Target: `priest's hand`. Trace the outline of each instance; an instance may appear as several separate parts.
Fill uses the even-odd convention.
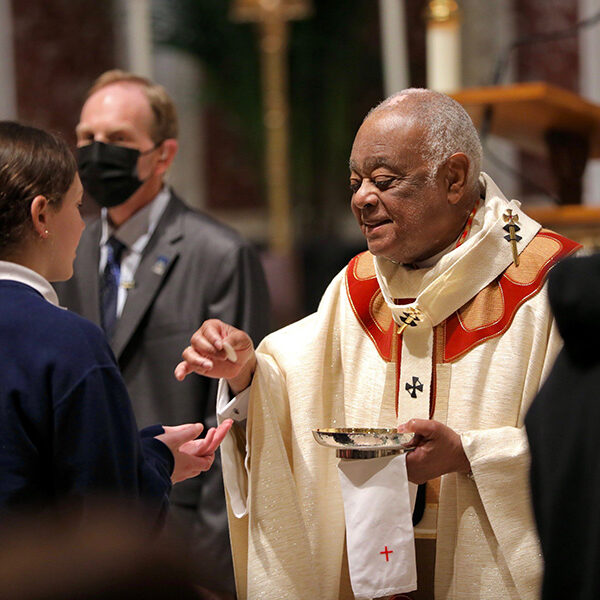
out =
[[[203,429],[202,423],[186,424],[172,427],[164,426],[164,433],[155,437],[169,447],[174,457],[174,467],[171,479],[173,484],[195,476],[210,469],[214,461],[216,450],[225,437],[234,422],[230,419],[226,419],[216,428],[210,428],[203,439],[196,439]]]
[[[180,382],[190,373],[194,372],[198,374],[213,378],[226,378],[233,393],[237,394],[249,386],[256,368],[256,359],[252,340],[245,332],[216,319],[212,319],[204,322],[191,338],[190,345],[182,353],[183,361],[179,363],[175,369],[175,376]]]
[[[436,420],[412,419],[398,427],[399,432],[414,432],[415,436],[409,446],[415,449],[406,454],[406,463],[409,482],[420,484],[444,474],[452,472],[470,473],[470,465],[463,448],[460,435],[450,428]]]

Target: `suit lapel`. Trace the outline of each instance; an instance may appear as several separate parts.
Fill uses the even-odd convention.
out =
[[[183,230],[181,220],[183,209],[177,200],[172,195],[168,205],[144,252],[135,274],[135,286],[128,293],[122,314],[117,323],[111,344],[113,350],[118,360],[134,334],[147,311],[153,302],[163,281],[168,275],[179,254],[180,243],[183,237]]]

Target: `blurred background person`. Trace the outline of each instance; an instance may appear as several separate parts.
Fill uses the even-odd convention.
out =
[[[597,433],[600,420],[600,358],[596,344],[596,335],[600,334],[600,255],[567,260],[555,268],[549,278],[549,300],[565,344],[548,378],[532,405],[525,420],[531,453],[531,479],[534,510],[545,564],[544,569],[542,599],[547,600],[569,597],[580,600],[592,600],[600,597],[600,521],[597,514],[600,501],[600,438]]]
[[[265,279],[257,254],[234,230],[186,206],[164,180],[177,151],[177,118],[174,104],[164,88],[147,79],[115,69],[100,76],[90,90],[77,126],[78,164],[83,186],[102,209],[101,214],[84,232],[74,266],[74,277],[57,287],[60,303],[104,327],[129,392],[138,422],[142,427],[157,422],[215,422],[215,383],[207,378],[190,378],[183,387],[173,378],[173,370],[191,334],[207,318],[229,319],[248,330],[255,341],[259,341],[268,330],[269,302]],[[173,523],[190,539],[190,547],[197,556],[198,581],[204,585],[233,594],[234,589],[224,493],[219,464],[211,471],[176,488],[171,498]]]
[[[193,585],[191,562],[178,540],[164,537],[159,545],[153,540],[139,514],[124,510],[121,504],[104,500],[101,504],[88,506],[89,517],[84,523],[71,511],[65,510],[53,515],[31,515],[13,522],[9,527],[0,527],[0,596],[5,600],[100,600],[120,598],[154,600],[172,598],[179,600],[210,600]]]
[[[211,468],[216,448],[232,424],[209,431],[205,439],[196,440],[203,427],[198,423],[172,427],[150,426],[139,437],[129,398],[112,353],[101,330],[92,323],[58,306],[56,295],[49,282],[69,279],[84,223],[79,213],[82,191],[73,156],[65,142],[41,130],[6,121],[0,123],[0,340],[0,371],[0,521],[9,522],[14,514],[44,511],[68,503],[85,519],[88,503],[100,495],[117,495],[123,503],[142,504],[154,522],[162,522],[168,506],[168,495],[173,484]]]

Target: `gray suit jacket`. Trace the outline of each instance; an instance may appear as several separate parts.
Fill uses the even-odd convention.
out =
[[[256,253],[235,231],[205,215],[191,210],[173,194],[165,211],[144,252],[111,343],[130,394],[139,428],[156,423],[171,425],[200,421],[208,427],[215,424],[215,402],[216,382],[201,376],[189,376],[181,383],[174,380],[173,371],[193,333],[205,319],[218,318],[248,332],[256,344],[269,330],[269,300],[264,274]],[[176,485],[171,494],[172,517],[191,538],[192,550],[197,555],[198,583],[210,589],[234,592],[234,586],[227,528],[227,520],[220,464],[217,460],[212,469],[196,478]],[[61,304],[98,324],[100,320],[98,267],[101,224],[99,218],[85,229],[78,249],[72,279],[56,286]]]

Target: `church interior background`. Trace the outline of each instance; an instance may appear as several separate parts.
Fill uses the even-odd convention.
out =
[[[368,110],[392,91],[410,86],[433,86],[431,36],[451,28],[456,55],[444,59],[456,61],[456,75],[447,92],[457,94],[491,86],[509,87],[538,82],[551,89],[551,112],[565,104],[575,114],[574,151],[555,155],[543,143],[534,151],[492,125],[485,137],[485,168],[509,196],[517,198],[542,223],[584,243],[587,252],[600,247],[600,143],[594,140],[600,130],[600,25],[593,17],[600,12],[599,0],[233,0],[0,0],[0,103],[1,119],[15,119],[57,131],[74,144],[74,131],[85,92],[98,74],[115,67],[146,75],[165,85],[177,104],[181,128],[180,151],[169,180],[185,199],[238,229],[261,249],[273,297],[276,324],[280,325],[314,310],[328,280],[365,245],[349,211],[348,160],[353,136]],[[573,161],[583,172],[581,194],[567,199],[556,175],[565,166],[574,170]],[[92,202],[85,203],[86,214],[94,213]]]

